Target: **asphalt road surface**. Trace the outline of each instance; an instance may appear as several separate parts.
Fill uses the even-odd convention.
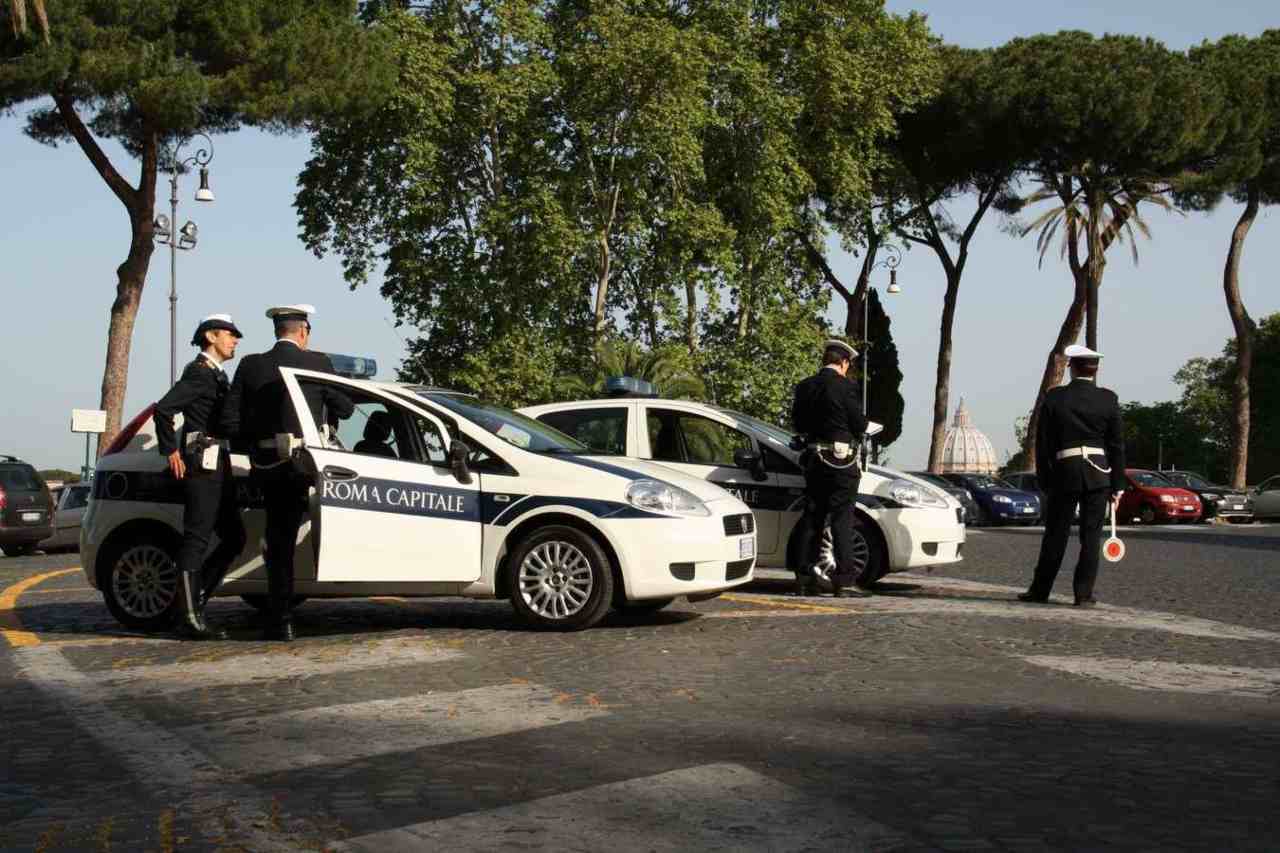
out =
[[[237,600],[217,600],[209,613],[234,633],[227,643],[198,644],[122,631],[84,580],[76,554],[0,560],[0,851],[331,850],[335,851],[466,850],[1276,850],[1280,838],[1280,526],[1130,529],[1126,561],[1102,567],[1097,610],[1070,607],[1070,550],[1056,605],[1025,605],[1011,599],[1027,585],[1040,539],[1036,530],[972,530],[963,564],[895,577],[873,599],[797,599],[773,579],[695,606],[680,601],[658,614],[611,617],[603,627],[574,635],[522,631],[506,603],[391,599],[306,603],[298,611],[301,639],[290,645],[258,642],[254,611]]]

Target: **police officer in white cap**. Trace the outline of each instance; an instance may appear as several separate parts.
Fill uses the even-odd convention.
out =
[[[277,342],[271,350],[243,358],[224,408],[224,427],[248,449],[256,483],[262,490],[266,512],[266,549],[264,555],[268,576],[271,617],[264,634],[267,639],[292,640],[294,635],[290,611],[294,584],[294,551],[311,481],[294,465],[290,437],[302,439],[301,427],[280,374],[281,366],[327,373],[335,372],[329,357],[323,353],[309,351],[313,306],[300,304],[272,307],[265,314],[273,321]],[[352,415],[354,408],[350,398],[331,387],[303,383],[303,393],[316,425],[331,425]]]
[[[1094,587],[1100,562],[1103,522],[1109,506],[1119,501],[1126,484],[1122,417],[1116,393],[1095,385],[1101,354],[1081,345],[1070,345],[1064,350],[1072,380],[1067,385],[1049,390],[1042,405],[1036,440],[1036,470],[1038,483],[1047,503],[1043,509],[1045,528],[1033,582],[1027,592],[1017,596],[1022,601],[1046,604],[1064,556],[1076,507],[1080,509],[1079,531],[1081,550],[1074,577],[1074,605],[1081,607],[1095,606]]]
[[[836,566],[830,578],[835,596],[842,596],[842,582],[858,582],[858,567],[853,547],[854,509],[861,474],[857,453],[868,423],[859,403],[858,386],[846,376],[858,351],[839,339],[825,341],[821,369],[795,386],[792,412],[793,428],[805,438],[806,509],[799,528],[800,536],[797,551],[801,563],[797,568],[797,594],[815,594],[815,565],[818,561],[824,527],[830,522]],[[871,593],[860,590],[849,590],[853,595],[864,596]]]
[[[184,498],[183,537],[178,559],[179,576],[176,630],[182,636],[197,640],[226,639],[226,632],[208,627],[203,615],[205,604],[245,545],[246,537],[235,498],[235,484],[231,473],[228,448],[221,429],[222,412],[230,384],[223,365],[232,358],[242,335],[228,314],[217,314],[204,318],[195,330],[191,343],[202,351],[185,369],[180,379],[154,407],[154,420],[159,452],[167,459],[170,472],[182,483]],[[184,415],[181,435],[175,435],[174,420],[177,414]],[[211,538],[215,531],[219,540],[215,550],[205,558]]]

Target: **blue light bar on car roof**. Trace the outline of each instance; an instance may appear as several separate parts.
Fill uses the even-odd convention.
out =
[[[374,377],[377,371],[376,359],[329,353],[328,355],[336,373],[346,378],[359,379],[370,379]]]
[[[605,387],[606,393],[610,396],[630,396],[657,397],[657,389],[653,384],[647,381],[627,376],[615,376],[606,378]]]

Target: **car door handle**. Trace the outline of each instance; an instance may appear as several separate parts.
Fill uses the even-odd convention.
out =
[[[359,475],[356,471],[336,466],[326,466],[322,472],[327,479],[340,481],[356,479]]]

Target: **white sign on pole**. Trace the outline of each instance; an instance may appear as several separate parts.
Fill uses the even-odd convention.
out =
[[[72,409],[71,430],[74,433],[100,434],[106,431],[106,412],[102,410],[94,410]]]

